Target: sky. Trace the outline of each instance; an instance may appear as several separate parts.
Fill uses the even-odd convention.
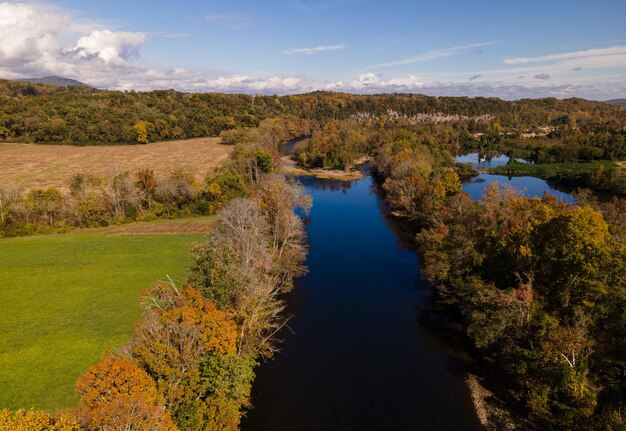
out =
[[[50,2],[0,2],[0,78],[13,79],[54,75],[72,78],[100,88],[127,90],[176,89],[181,91],[262,94],[291,94],[325,90],[365,93],[409,92],[433,95],[494,96],[509,99],[536,97],[580,97],[599,100],[626,97],[626,0],[471,0],[386,0],[190,0],[165,1],[159,0],[59,0]]]

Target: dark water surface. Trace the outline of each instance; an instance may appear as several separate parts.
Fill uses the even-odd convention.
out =
[[[490,184],[496,182],[501,186],[507,185],[511,186],[527,197],[542,197],[545,191],[555,195],[561,201],[571,203],[575,203],[575,198],[569,193],[557,189],[545,180],[540,178],[527,176],[513,177],[509,177],[501,175],[494,175],[485,173],[481,173],[472,180],[463,184],[463,191],[471,195],[474,200],[480,199],[485,188]],[[454,159],[460,163],[470,163],[478,168],[488,168],[506,165],[509,161],[509,157],[505,155],[501,155],[493,157],[488,160],[481,161],[479,153],[469,153],[467,154],[458,156]],[[524,159],[516,159],[519,161],[526,162]]]
[[[482,173],[469,182],[463,184],[463,191],[469,194],[475,200],[480,199],[485,188],[490,184],[496,182],[501,186],[510,185],[526,197],[542,197],[545,192],[555,195],[561,202],[575,203],[575,199],[573,195],[556,189],[549,183],[545,180],[540,178],[527,176],[512,177]]]
[[[241,428],[247,431],[319,431],[448,430],[471,431],[480,429],[463,377],[466,362],[439,322],[440,315],[432,310],[433,303],[428,286],[420,280],[418,257],[414,251],[401,245],[401,229],[386,219],[369,176],[357,182],[346,183],[308,178],[302,180],[314,202],[307,229],[311,246],[307,261],[309,273],[300,279],[289,297],[289,311],[294,316],[289,324],[294,333],[285,332],[281,352],[271,361],[259,367],[253,389],[253,408]]]

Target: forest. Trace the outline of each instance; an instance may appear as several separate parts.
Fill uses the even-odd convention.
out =
[[[626,110],[608,104],[580,99],[524,99],[517,101],[505,101],[497,98],[439,97],[406,94],[364,95],[324,92],[284,96],[259,96],[177,92],[173,90],[138,92],[103,91],[85,87],[65,87],[0,80],[0,141],[55,144],[89,145],[129,143],[140,144],[162,140],[214,136],[225,130],[258,126],[261,121],[275,117],[317,121],[321,123],[333,120],[357,119],[368,122],[402,119],[412,123],[458,124],[470,133],[460,139],[466,145],[477,142],[471,133],[484,133],[484,138],[479,139],[480,145],[487,146],[504,131],[518,135],[547,127],[574,128],[584,134],[616,133],[623,138]],[[592,140],[588,145],[603,145]]]

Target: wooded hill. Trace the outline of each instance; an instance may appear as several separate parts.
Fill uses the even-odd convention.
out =
[[[626,123],[626,110],[605,103],[578,99],[525,99],[517,101],[506,101],[496,98],[440,97],[406,94],[358,95],[320,91],[301,95],[279,96],[258,96],[209,93],[184,93],[171,90],[144,92],[103,91],[81,86],[68,87],[0,80],[0,141],[84,145],[144,143],[172,139],[182,139],[217,135],[222,131],[235,128],[256,126],[264,119],[278,117],[294,117],[324,122],[330,120],[357,118],[373,121],[391,117],[416,122],[466,122],[469,130],[480,131],[495,124],[508,130],[522,132],[565,123],[587,131],[601,132],[608,131],[623,133]]]

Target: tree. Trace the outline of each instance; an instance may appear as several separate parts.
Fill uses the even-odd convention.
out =
[[[190,414],[190,409],[196,411],[204,409],[201,400],[205,399],[209,390],[207,381],[201,375],[200,366],[209,354],[220,356],[234,353],[236,349],[237,328],[235,322],[229,314],[216,308],[212,302],[202,297],[199,291],[189,287],[180,290],[172,283],[162,283],[152,288],[143,299],[144,308],[149,313],[137,324],[130,348],[130,354],[137,362],[157,383],[158,392],[164,397],[166,405],[180,425],[184,422],[184,417]]]
[[[148,137],[148,123],[144,121],[140,121],[133,126],[133,129],[135,133],[135,142],[141,144],[146,144],[149,142]]]
[[[135,430],[176,431],[176,427],[165,407],[154,382],[148,374],[131,362],[125,359],[106,357],[97,364],[93,366],[77,381],[76,390],[81,396],[81,404],[78,411],[83,426],[89,430]]]
[[[13,412],[4,409],[0,413],[0,431],[83,431],[78,422],[70,412],[63,412],[57,415],[53,415],[47,412],[31,410],[20,410]]]
[[[16,201],[19,195],[18,190],[14,185],[4,184],[0,184],[0,223],[4,223],[6,218],[8,209],[10,205]]]
[[[54,224],[62,214],[64,203],[63,195],[57,188],[49,188],[47,189],[34,189],[29,192],[27,198],[28,205],[30,208],[38,218],[43,218],[44,223],[49,226],[53,226]]]

